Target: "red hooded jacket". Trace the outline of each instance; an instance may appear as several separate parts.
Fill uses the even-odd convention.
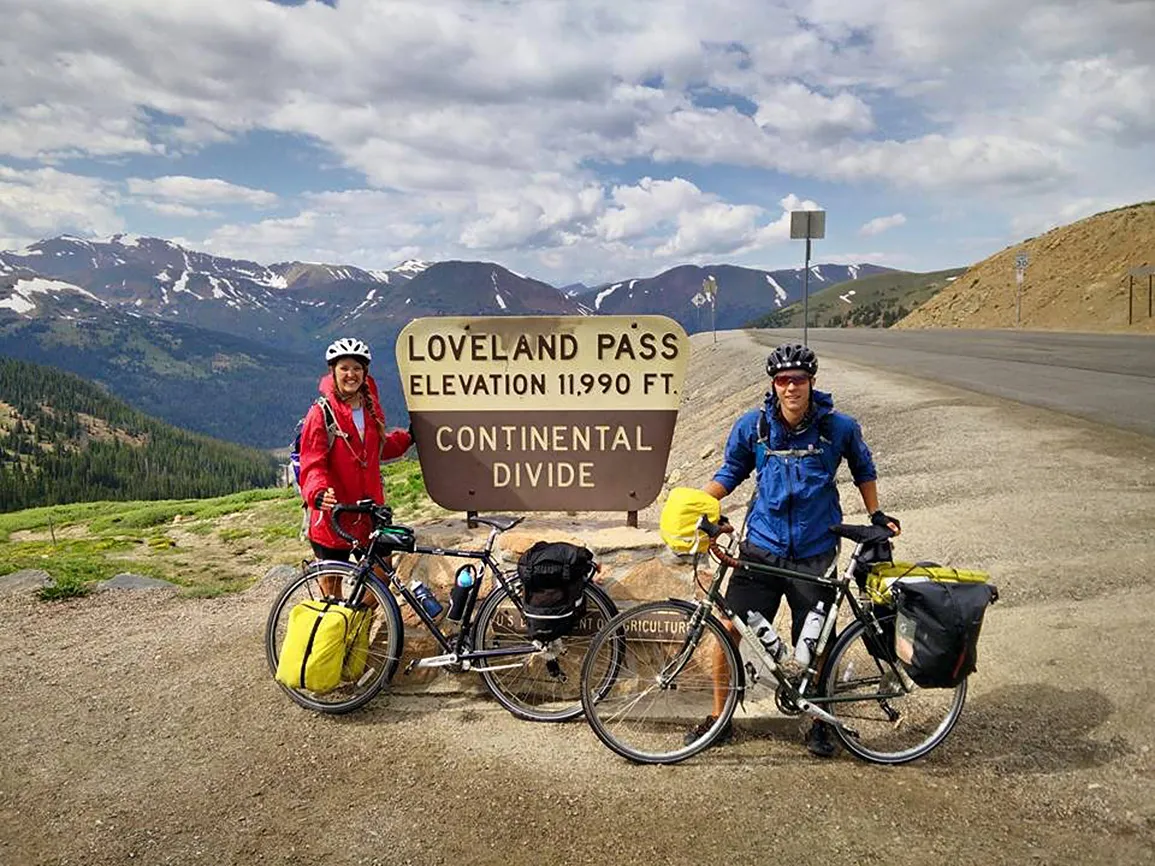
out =
[[[319,382],[319,391],[327,400],[338,427],[346,436],[335,436],[330,448],[324,410],[315,403],[307,413],[301,435],[300,462],[300,488],[308,511],[310,540],[333,549],[350,549],[350,544],[335,533],[330,520],[330,511],[315,508],[317,496],[332,486],[338,503],[347,504],[368,498],[383,505],[385,499],[379,462],[402,456],[413,442],[407,431],[398,429],[382,437],[375,415],[385,424],[375,381],[367,374],[365,379],[372,401],[362,403],[365,410],[365,429],[363,437],[357,430],[351,409],[337,397],[332,374],[327,374]],[[358,539],[361,546],[367,545],[371,524],[369,515],[345,514],[340,517],[341,528]]]

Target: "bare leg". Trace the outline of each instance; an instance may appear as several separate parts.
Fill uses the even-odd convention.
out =
[[[718,717],[723,712],[728,691],[732,686],[727,680],[729,670],[723,649],[717,644],[714,648],[713,661],[713,716]],[[739,638],[731,623],[727,621],[722,623],[731,639],[736,643]]]

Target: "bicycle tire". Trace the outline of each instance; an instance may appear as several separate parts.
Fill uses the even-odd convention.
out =
[[[587,583],[584,589],[585,613],[570,634],[549,643],[547,651],[537,651],[521,656],[508,656],[474,662],[486,686],[497,701],[518,719],[539,722],[564,722],[581,716],[580,679],[582,666],[590,641],[599,628],[617,613],[616,605],[606,592],[595,584]],[[496,585],[483,601],[473,627],[475,649],[490,649],[530,643],[519,601],[513,600],[502,585]],[[613,676],[616,669],[612,665],[603,672],[603,681]],[[512,580],[509,585],[516,593],[520,584]]]
[[[703,621],[697,641],[689,642],[689,624],[697,606],[671,599],[637,605],[611,619],[593,639],[583,666],[582,701],[587,721],[598,738],[615,753],[635,763],[668,764],[686,760],[711,745],[729,724],[741,694],[743,681],[738,653],[722,624],[712,615]],[[711,726],[691,737],[686,736],[713,712],[715,653],[719,648],[724,665],[722,688],[727,689],[722,711]],[[600,689],[594,678],[608,652],[617,656],[617,674],[608,689]],[[671,682],[662,685],[661,674],[680,664],[680,669]]]
[[[277,681],[278,687],[300,706],[315,711],[330,714],[344,714],[364,706],[390,681],[397,667],[403,638],[403,627],[399,609],[391,593],[373,576],[366,582],[366,592],[375,599],[375,612],[370,621],[364,670],[355,681],[345,681],[331,691],[320,693],[292,688]],[[319,578],[340,579],[342,597],[348,597],[359,569],[356,565],[333,561],[321,561],[310,565],[284,588],[273,603],[266,623],[265,634],[266,655],[270,670],[275,675],[291,609],[299,602],[323,598],[319,583]]]
[[[953,689],[922,689],[912,684],[912,691],[904,693],[889,665],[875,656],[885,653],[893,660],[893,647],[878,647],[865,622],[857,621],[846,628],[832,649],[818,683],[818,693],[825,697],[852,698],[844,701],[820,704],[823,708],[845,722],[856,731],[857,737],[833,725],[835,734],[849,752],[868,762],[891,765],[903,764],[923,757],[944,741],[960,718],[967,692],[966,679]],[[859,693],[862,699],[852,699]],[[892,614],[881,621],[894,618]]]

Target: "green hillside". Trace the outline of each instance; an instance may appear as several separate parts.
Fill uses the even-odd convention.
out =
[[[887,272],[840,283],[814,291],[812,281],[809,302],[809,327],[888,327],[936,294],[966,269],[957,268],[927,273]],[[746,324],[750,328],[800,328],[803,324],[803,304],[798,302]]]
[[[0,513],[40,505],[100,500],[139,500],[201,498],[276,484],[278,470],[270,454],[179,430],[137,411],[85,379],[48,367],[5,358],[0,359]]]

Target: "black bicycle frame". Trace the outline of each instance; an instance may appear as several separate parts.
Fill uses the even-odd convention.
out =
[[[875,636],[881,636],[883,631],[873,611],[868,612],[849,590],[849,578],[809,574],[762,563],[752,562],[736,558],[737,568],[723,560],[707,591],[707,599],[720,608],[728,620],[735,616],[734,612],[726,603],[720,591],[720,587],[728,568],[747,570],[754,573],[801,581],[835,589],[835,599],[827,616],[832,622],[844,601],[848,602],[855,619],[872,629]],[[817,670],[810,666],[797,686],[779,674],[779,665],[771,659],[773,665],[771,669],[779,683],[785,685],[795,693],[791,697],[803,698],[815,704],[825,704],[863,700],[860,696],[841,697],[809,695],[805,691],[811,683],[810,674],[814,673],[813,682],[817,682]],[[829,626],[825,622],[812,658],[811,665],[824,654],[834,629],[833,624]],[[907,692],[901,678],[897,678],[901,691],[873,696],[878,699],[901,696]],[[898,671],[892,657],[884,660],[897,675]],[[858,554],[857,547],[846,570],[851,570]]]
[[[372,538],[362,562],[353,591],[353,598],[359,598],[362,585],[372,577],[375,566],[379,566],[387,577],[390,585],[395,588],[445,652],[458,655],[458,661],[471,661],[489,658],[525,655],[540,650],[537,645],[530,643],[495,649],[472,649],[462,653],[466,637],[472,631],[472,615],[480,594],[480,588],[465,611],[455,640],[452,644],[435,620],[401,579],[387,558],[376,550],[377,540]],[[482,550],[416,546],[409,553],[479,560],[496,583],[502,587],[517,608],[521,611],[521,601],[512,590],[491,552],[490,545]]]

